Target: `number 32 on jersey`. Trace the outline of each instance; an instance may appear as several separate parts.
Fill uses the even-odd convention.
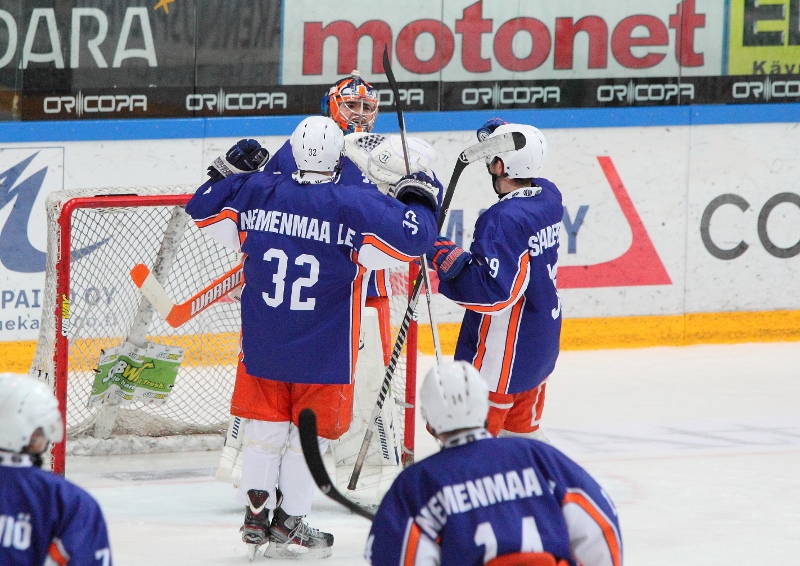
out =
[[[313,310],[315,306],[315,298],[301,299],[302,289],[312,287],[317,283],[319,275],[319,261],[311,254],[301,254],[294,259],[294,265],[301,266],[309,266],[308,276],[298,278],[291,282],[290,305],[290,310]],[[262,297],[267,306],[277,307],[285,301],[286,278],[289,259],[285,251],[271,247],[263,256],[264,261],[277,262],[277,270],[272,279],[275,286],[273,294],[262,292]]]

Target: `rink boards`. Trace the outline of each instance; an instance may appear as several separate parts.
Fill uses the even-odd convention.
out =
[[[458,153],[475,142],[474,128],[493,115],[539,126],[548,138],[550,154],[542,175],[557,183],[563,193],[564,223],[561,234],[558,284],[565,320],[563,346],[578,348],[685,343],[800,339],[800,295],[786,292],[800,277],[800,161],[796,154],[800,109],[790,104],[596,110],[407,113],[408,133],[428,140],[438,151],[435,173],[446,184]],[[51,192],[66,189],[203,183],[206,165],[241,137],[255,137],[273,153],[283,144],[300,117],[247,118],[0,124],[5,143],[0,144],[0,171],[5,171],[0,219],[0,335],[8,359],[30,359],[41,315],[45,237],[44,197]],[[477,215],[496,201],[483,165],[473,164],[461,177],[443,233],[468,248]],[[436,294],[433,309],[445,342],[452,345],[462,310]],[[71,293],[113,301],[114,290],[85,288]],[[375,131],[397,131],[395,115],[383,113]],[[428,333],[419,334],[423,350]]]

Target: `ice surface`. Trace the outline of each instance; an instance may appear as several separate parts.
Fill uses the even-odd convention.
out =
[[[615,501],[619,512],[627,566],[794,564],[800,555],[800,373],[800,343],[775,343],[575,352],[563,352],[548,386],[543,428],[554,443],[592,473]],[[248,564],[246,550],[238,535],[244,512],[233,502],[233,487],[213,480],[218,454],[211,451],[140,456],[70,457],[66,476],[89,490],[99,500],[108,521],[115,564],[121,566]],[[335,535],[334,555],[323,562],[329,566],[363,564],[361,554],[370,524],[318,493],[308,522]],[[417,448],[420,458],[438,449],[421,425],[417,428]],[[432,357],[420,358],[420,375],[432,364]],[[291,562],[261,559],[259,563],[280,564]]]

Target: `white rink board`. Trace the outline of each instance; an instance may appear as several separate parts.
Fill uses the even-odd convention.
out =
[[[572,250],[562,229],[559,282],[563,283],[567,270],[614,260],[625,254],[632,242],[632,232],[597,157],[607,157],[613,165],[671,282],[657,285],[628,284],[609,287],[560,288],[566,318],[642,315],[672,315],[697,312],[746,311],[800,309],[800,294],[784,292],[800,279],[800,263],[796,256],[779,258],[767,252],[758,235],[758,216],[767,200],[783,192],[800,199],[800,159],[796,154],[799,134],[794,123],[695,126],[545,129],[551,154],[542,174],[560,186],[569,217],[574,221],[581,207],[587,207]],[[203,139],[160,139],[135,141],[0,143],[0,171],[8,171],[35,154],[16,180],[15,188],[23,185],[37,192],[27,225],[27,240],[35,250],[44,251],[44,197],[50,192],[63,189],[179,184],[199,185],[204,181],[206,165],[236,142],[238,138],[211,138]],[[34,292],[42,293],[44,273],[23,273],[6,268],[4,261],[0,268],[0,341],[35,340],[39,330],[20,327],[19,320],[39,320],[42,301],[34,301]],[[468,246],[478,212],[496,202],[484,166],[476,163],[465,170],[452,203],[449,223],[460,212],[463,219],[462,245]],[[459,152],[476,142],[473,130],[413,133],[434,145],[440,156],[433,169],[446,185]],[[779,248],[792,248],[800,239],[800,208],[790,201],[776,205],[765,224],[770,241]],[[750,205],[744,212],[732,204],[723,205],[711,216],[709,235],[717,247],[730,250],[743,240],[749,247],[740,257],[724,261],[711,255],[703,243],[700,230],[703,213],[709,203],[722,194],[736,194]],[[438,296],[435,302],[439,322],[459,322],[462,311]],[[286,140],[286,136],[257,138],[273,153]],[[12,206],[0,207],[0,224],[5,228]],[[18,238],[26,235],[20,228]]]

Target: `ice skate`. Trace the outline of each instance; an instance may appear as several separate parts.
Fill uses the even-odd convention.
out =
[[[315,559],[327,558],[332,555],[333,535],[311,527],[304,521],[302,516],[289,516],[279,507],[275,509],[269,532],[269,544],[264,553],[264,557],[275,558]]]
[[[242,539],[247,545],[248,549],[248,555],[251,562],[255,558],[260,546],[267,542],[268,532],[270,528],[269,519],[269,510],[265,507],[269,496],[268,491],[252,489],[247,492],[249,503],[246,508],[246,512],[243,526],[241,527]]]

